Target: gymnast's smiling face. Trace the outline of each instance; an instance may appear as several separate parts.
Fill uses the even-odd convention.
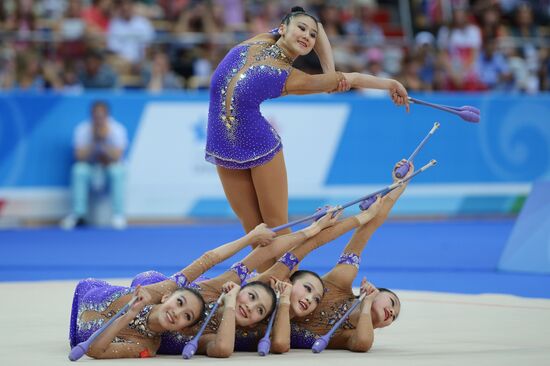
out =
[[[282,24],[279,28],[279,32],[281,35],[280,41],[283,45],[285,50],[292,54],[288,56],[294,57],[301,56],[309,54],[313,48],[315,44],[318,32],[317,24],[311,17],[304,15],[296,15],[291,18],[288,24]]]
[[[374,328],[382,328],[391,325],[395,321],[398,316],[400,312],[400,302],[398,297],[392,292],[385,289],[379,289],[380,291],[373,301],[371,308],[371,315]]]
[[[159,324],[167,331],[178,331],[193,325],[201,317],[204,306],[204,302],[194,293],[190,291],[181,290],[164,296],[160,305],[155,310],[158,317]]]
[[[314,311],[322,300],[324,292],[324,287],[321,281],[315,276],[309,273],[305,273],[305,274],[297,276],[293,279],[292,284],[293,284],[292,291],[290,298],[290,302],[291,310],[294,316],[301,317],[308,315]]]
[[[236,325],[245,327],[253,325],[263,320],[270,313],[274,306],[273,296],[269,294],[267,289],[259,285],[249,285],[242,288],[237,296],[235,308]]]

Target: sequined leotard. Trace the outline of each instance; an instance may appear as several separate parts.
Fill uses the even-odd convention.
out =
[[[275,42],[274,34],[267,34],[263,37],[258,36],[232,48],[215,70],[211,80],[206,149],[205,157],[207,161],[230,169],[247,169],[264,164],[272,159],[282,147],[281,139],[275,130],[261,113],[260,106],[263,101],[298,91],[320,92],[334,90],[343,75],[335,73],[326,74],[312,82],[307,78],[307,74],[292,68],[292,61]],[[288,88],[286,84],[290,77],[298,83],[293,83],[294,87]]]
[[[76,287],[73,298],[70,321],[69,339],[71,347],[87,339],[99,328],[123,307],[130,299],[134,288],[130,287],[116,286],[110,284],[105,281],[96,279],[87,279],[79,282]],[[155,303],[159,302],[163,295],[171,293],[179,287],[187,286],[200,275],[222,260],[214,254],[208,252],[180,272],[169,278],[150,278],[146,275],[141,278],[143,284],[151,283],[147,287]],[[115,338],[114,343],[141,344],[145,348],[156,351],[160,343],[160,335],[149,331],[147,327],[147,320],[151,307],[145,307],[143,311],[136,317],[135,321],[126,328]],[[128,354],[121,353],[121,357],[137,357],[132,349]]]

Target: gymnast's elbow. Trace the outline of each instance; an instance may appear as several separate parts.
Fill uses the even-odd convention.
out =
[[[271,348],[271,352],[277,354],[281,354],[289,352],[290,348],[290,343],[288,342],[278,340],[274,340],[272,343]]]
[[[114,358],[108,354],[105,350],[102,350],[98,347],[91,346],[87,351],[86,354],[88,356],[95,359],[103,359]]]
[[[372,347],[373,343],[373,339],[359,339],[354,342],[350,345],[349,350],[353,352],[358,352],[365,353],[369,351]]]
[[[232,354],[234,350],[234,347],[230,345],[218,345],[208,351],[207,355],[210,357],[219,358],[229,358]]]

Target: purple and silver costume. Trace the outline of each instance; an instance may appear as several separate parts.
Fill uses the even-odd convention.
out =
[[[75,290],[71,312],[69,336],[71,348],[79,343],[86,340],[118,311],[118,309],[109,309],[112,303],[121,297],[132,292],[133,289],[126,287],[112,285],[103,280],[93,279],[91,278],[80,281]],[[81,314],[86,311],[94,311],[101,315],[95,319],[87,321],[81,321]]]
[[[292,60],[285,55],[281,48],[271,42],[261,41],[262,42],[243,43],[231,49],[215,70],[211,81],[206,150],[206,161],[231,169],[247,169],[264,164],[272,159],[282,147],[281,139],[275,130],[260,112],[260,105],[263,101],[281,96],[284,90],[286,81],[290,73]]]
[[[329,281],[325,279],[325,296],[314,312],[303,318],[297,319],[293,319],[291,323],[291,348],[303,349],[312,347],[315,340],[328,332],[332,327],[347,311],[355,299],[351,288],[347,289],[341,287],[336,283]],[[345,264],[359,268],[360,258],[357,254],[350,252],[343,252],[337,261],[337,265]],[[355,329],[355,326],[346,319],[340,329],[335,332],[336,337],[345,329]]]

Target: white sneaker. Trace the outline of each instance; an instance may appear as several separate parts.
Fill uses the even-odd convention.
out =
[[[124,216],[120,215],[114,215],[111,220],[111,225],[114,229],[121,230],[125,229],[127,225],[127,222]]]
[[[71,230],[75,228],[75,227],[78,223],[80,219],[80,217],[74,214],[70,214],[64,218],[60,223],[60,227],[65,230]]]

